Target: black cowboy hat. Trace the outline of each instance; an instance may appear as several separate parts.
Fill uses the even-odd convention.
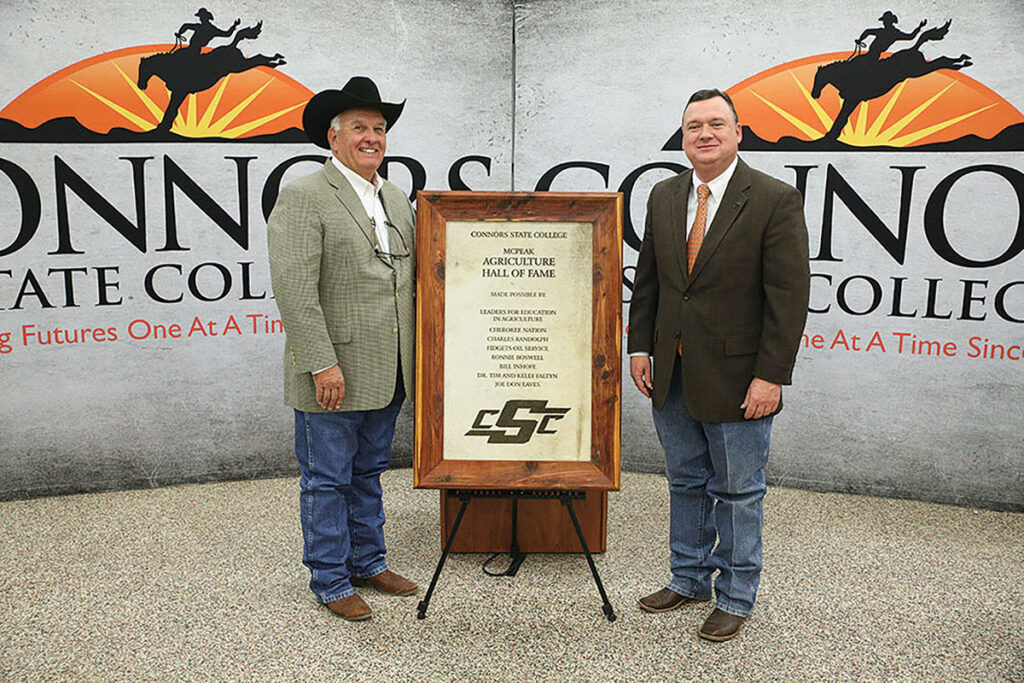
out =
[[[327,138],[327,131],[331,121],[336,115],[348,109],[361,108],[379,110],[390,130],[401,114],[405,104],[405,100],[399,104],[382,102],[377,87],[370,78],[362,76],[355,76],[350,79],[341,90],[330,89],[315,94],[308,102],[304,110],[302,119],[304,130],[311,141],[316,145],[326,149],[330,147]]]

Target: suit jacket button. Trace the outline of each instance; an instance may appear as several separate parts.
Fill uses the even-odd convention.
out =
[[[684,295],[683,298],[684,301],[689,301],[690,298],[689,295]]]

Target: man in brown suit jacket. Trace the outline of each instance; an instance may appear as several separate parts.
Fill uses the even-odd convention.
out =
[[[405,105],[382,102],[375,84],[366,77],[352,77],[342,90],[325,90],[311,98],[302,114],[305,132],[314,144],[331,150],[332,156],[319,170],[284,186],[268,221],[268,247],[273,289],[286,333],[284,368],[285,403],[295,409],[295,449],[302,474],[300,504],[304,546],[303,561],[311,572],[310,589],[335,614],[351,621],[369,618],[372,611],[352,586],[370,586],[386,594],[413,595],[416,584],[390,571],[385,560],[384,519],[380,475],[388,467],[397,414],[413,387],[414,355],[414,217],[406,194],[377,174],[386,149],[386,136]]]
[[[649,612],[666,612],[687,603],[711,599],[714,571],[716,606],[699,631],[701,637],[719,642],[734,637],[753,608],[761,566],[762,503],[772,418],[782,408],[781,385],[789,384],[806,318],[809,286],[808,248],[801,196],[794,188],[747,166],[736,154],[742,133],[731,99],[719,90],[700,90],[691,97],[683,113],[683,147],[693,169],[657,184],[651,191],[629,314],[628,344],[633,382],[652,401],[654,422],[665,453],[670,492],[670,539],[672,579],[665,588],[640,599],[640,607]]]

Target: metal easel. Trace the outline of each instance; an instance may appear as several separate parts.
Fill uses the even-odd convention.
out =
[[[469,502],[475,498],[511,498],[513,503],[511,552],[512,562],[503,575],[514,576],[525,559],[525,554],[519,550],[517,535],[518,501],[522,499],[557,499],[568,511],[603,603],[602,609],[608,621],[614,622],[617,618],[602,583],[573,506],[573,501],[584,499],[584,491],[534,490],[501,490],[467,489],[453,491],[449,494],[459,499],[461,504],[453,525],[425,596],[418,604],[417,619],[424,619],[443,567],[449,555]]]

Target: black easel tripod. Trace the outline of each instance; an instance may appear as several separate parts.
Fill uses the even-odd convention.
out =
[[[603,586],[571,501],[583,499],[585,494],[581,491],[515,490],[471,490],[456,490],[452,494],[460,500],[461,505],[426,594],[418,605],[417,619],[424,619],[441,572],[450,552],[464,515],[470,501],[475,498],[513,498],[513,527],[511,555],[512,563],[505,574],[513,577],[526,556],[518,550],[516,529],[517,519],[517,503],[519,499],[544,499],[557,498],[568,511],[597,587],[603,602],[602,609],[607,619],[613,623],[617,618]]]

